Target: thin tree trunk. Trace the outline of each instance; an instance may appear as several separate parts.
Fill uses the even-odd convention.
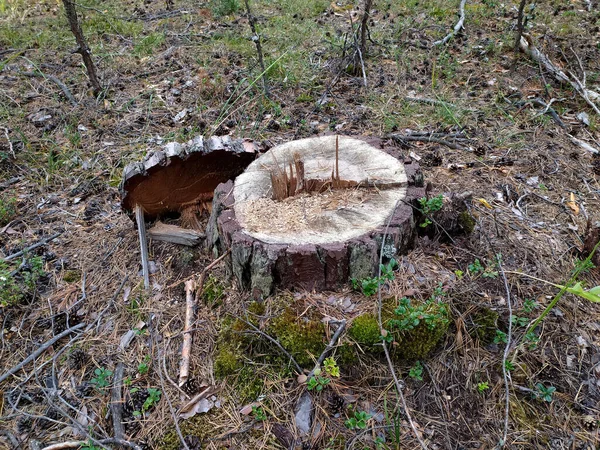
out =
[[[96,69],[91,56],[90,50],[87,44],[80,25],[77,14],[74,2],[71,0],[63,0],[67,18],[72,32],[75,37],[78,47],[75,53],[80,53],[87,71],[89,79],[95,95],[98,95],[102,89],[97,74]]]
[[[368,20],[370,16],[370,11],[372,7],[373,0],[365,0],[364,5],[364,10],[361,25],[360,50],[364,58],[366,55],[366,44],[368,33],[367,35],[368,25]]]
[[[264,91],[266,96],[269,97],[270,94],[266,76],[266,72],[263,55],[260,35],[257,33],[256,26],[256,18],[252,15],[249,3],[249,0],[244,0],[248,17],[249,23],[253,34],[252,39],[254,41],[257,51],[259,62],[262,72],[262,79]]]
[[[520,49],[520,41],[523,34],[524,29],[523,16],[526,0],[521,0],[518,11],[517,24],[517,33],[514,48],[515,58],[513,62],[513,68],[516,67],[517,59]]]

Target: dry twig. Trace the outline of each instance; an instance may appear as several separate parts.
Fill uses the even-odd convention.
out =
[[[466,0],[461,0],[459,8],[459,12],[460,16],[458,21],[451,32],[446,36],[444,38],[433,43],[433,46],[445,45],[448,41],[462,30],[464,26],[465,16],[465,8]]]
[[[331,338],[328,344],[319,357],[313,369],[307,376],[307,378],[311,378],[316,370],[320,368],[321,365],[327,356],[335,346],[339,338],[344,330],[346,326],[346,319],[337,322],[338,326],[334,334]]]
[[[551,60],[534,45],[531,36],[524,34],[520,40],[520,49],[535,61],[540,63],[545,69],[553,75],[555,79],[561,83],[569,84],[588,104],[599,116],[600,114],[600,109],[595,102],[600,102],[600,94],[592,90],[588,89],[585,85],[585,71],[583,77],[583,81],[579,80],[573,73],[569,72],[569,76],[552,62]]]
[[[70,328],[55,336],[40,346],[31,354],[21,362],[2,375],[0,377],[0,383],[21,369],[26,365],[36,359],[40,355],[44,352],[56,342],[62,338],[82,328],[87,324],[81,323]]]
[[[13,259],[17,258],[23,255],[28,252],[45,245],[53,240],[62,234],[62,232],[60,232],[52,235],[20,251],[10,255],[4,258],[3,261],[9,261]]]

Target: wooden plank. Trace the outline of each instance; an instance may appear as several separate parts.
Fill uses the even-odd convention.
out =
[[[159,221],[152,228],[148,230],[148,235],[152,240],[167,242],[189,246],[196,246],[205,238],[205,234],[202,233],[195,230],[183,228],[175,225],[165,224]]]

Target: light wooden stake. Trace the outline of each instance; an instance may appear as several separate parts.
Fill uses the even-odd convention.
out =
[[[144,280],[144,286],[147,291],[150,287],[149,273],[148,254],[144,214],[143,208],[139,205],[135,205],[135,213],[140,245],[141,252],[142,268]]]

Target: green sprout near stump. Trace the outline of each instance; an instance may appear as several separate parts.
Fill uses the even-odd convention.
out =
[[[364,411],[355,411],[354,416],[348,419],[344,423],[348,429],[353,430],[357,429],[362,430],[366,429],[368,421],[372,418],[372,414],[370,414]]]

